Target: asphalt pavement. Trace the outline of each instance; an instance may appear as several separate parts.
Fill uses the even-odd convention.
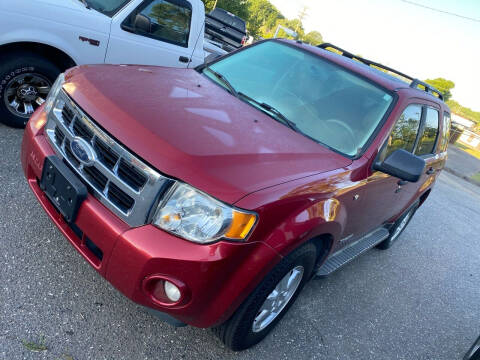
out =
[[[450,146],[449,150],[449,154],[446,166],[454,172],[452,173],[458,174],[462,176],[470,177],[475,174],[480,173],[480,160],[468,153],[454,146]]]
[[[22,174],[19,158],[22,131],[0,126],[0,255],[2,260],[0,264],[0,359],[268,359],[364,359],[449,360],[460,359],[480,332],[480,189],[444,171],[428,201],[418,212],[396,245],[388,251],[371,250],[328,278],[311,281],[282,321],[266,339],[256,347],[240,353],[234,353],[225,348],[209,330],[188,327],[174,328],[161,322],[124,297],[90,267],[52,224],[30,191]]]

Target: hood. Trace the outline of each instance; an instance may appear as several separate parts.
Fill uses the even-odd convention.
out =
[[[164,174],[181,180],[225,202],[233,203],[248,194],[264,188],[350,165],[351,161],[306,138],[238,99],[195,70],[140,66],[110,65],[89,65],[72,69],[66,76],[64,88],[79,106],[96,122],[126,147]]]
[[[92,9],[87,9],[83,3],[79,0],[35,0],[34,8],[32,8],[32,0],[15,0],[13,5],[6,5],[7,1],[0,1],[0,9],[4,10],[8,12],[18,13],[32,18],[32,24],[26,23],[21,26],[26,27],[35,26],[35,19],[52,21],[52,27],[57,23],[65,23],[72,27],[72,35],[80,31],[77,35],[72,37],[73,40],[78,39],[78,35],[87,36],[100,33],[105,34],[110,34],[110,27],[111,19],[105,15]],[[39,31],[36,27],[30,31]],[[48,41],[48,37],[44,40]]]

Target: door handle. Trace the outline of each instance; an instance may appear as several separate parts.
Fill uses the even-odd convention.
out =
[[[179,59],[180,62],[185,63],[189,63],[190,61],[190,59],[189,58],[184,56],[180,56]]]
[[[396,183],[400,186],[402,186],[407,184],[409,182],[405,180],[400,180]]]
[[[435,173],[435,169],[432,167],[428,169],[426,173],[427,175],[431,175]]]

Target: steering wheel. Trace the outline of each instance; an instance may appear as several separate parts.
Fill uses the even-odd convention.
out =
[[[347,133],[350,138],[351,141],[345,143],[353,148],[355,152],[357,151],[356,142],[356,137],[351,127],[344,122],[341,121],[337,119],[329,119],[324,122],[329,126],[327,127],[334,126],[341,127]],[[344,147],[348,149],[347,145]]]

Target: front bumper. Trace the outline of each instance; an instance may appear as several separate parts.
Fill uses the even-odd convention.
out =
[[[39,182],[45,157],[55,154],[43,133],[46,116],[41,107],[31,118],[24,133],[21,156],[23,169],[30,187],[44,209],[55,224],[76,249],[97,271],[126,296],[137,303],[165,313],[184,323],[199,327],[210,327],[221,323],[228,318],[268,272],[282,258],[273,249],[261,242],[234,243],[221,241],[210,245],[195,244],[166,233],[151,225],[131,228],[90,194],[80,207],[75,224],[68,224],[57,211],[39,187]],[[158,275],[177,280],[185,284],[188,290],[188,297],[180,304],[171,306],[158,304],[143,287],[144,280],[154,275]],[[101,257],[91,248],[91,242],[103,253]]]

